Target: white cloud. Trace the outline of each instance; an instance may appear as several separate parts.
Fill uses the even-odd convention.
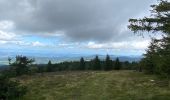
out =
[[[131,44],[134,49],[142,49],[142,50],[147,48],[149,46],[150,42],[150,40],[146,40],[144,41],[134,42]]]
[[[7,32],[0,30],[0,40],[4,40],[9,41],[17,38],[17,35],[13,33],[9,32]]]
[[[21,38],[17,38],[20,36],[18,36],[13,33],[11,33],[0,31],[0,46],[11,45],[23,46],[36,47],[42,47],[51,46],[46,44],[45,44],[38,41],[25,41],[24,38],[20,37]]]
[[[89,42],[87,45],[88,48],[97,49],[99,49],[104,48],[104,44],[97,44],[94,42]]]
[[[119,49],[124,50],[122,49],[133,50],[145,50],[148,46],[150,42],[150,40],[145,40],[141,41],[128,41],[130,42],[126,41],[120,42],[106,43],[101,43],[89,42],[86,47],[92,49]]]
[[[70,46],[72,44],[66,43],[60,43],[57,45],[63,47],[66,46]]]
[[[26,46],[30,44],[25,42],[24,43],[24,39],[23,41],[22,36],[17,35],[14,33],[4,31],[0,30],[0,46],[10,45],[8,44],[13,45],[23,46],[21,45]]]
[[[6,44],[8,42],[6,41],[0,40],[0,44]]]
[[[8,30],[14,28],[14,23],[12,21],[8,21],[4,20],[5,21],[0,21],[0,30]]]
[[[31,45],[37,47],[43,47],[47,45],[38,41],[34,41],[36,42],[32,42]]]

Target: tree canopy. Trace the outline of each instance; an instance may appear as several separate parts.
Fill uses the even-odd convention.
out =
[[[81,57],[80,62],[80,67],[79,65],[80,69],[81,70],[85,70],[85,62],[83,57]]]
[[[151,13],[151,17],[145,17],[141,19],[129,19],[130,25],[127,27],[136,33],[139,31],[147,31],[158,32],[158,31],[168,34],[166,35],[170,35],[170,2],[169,2],[166,0],[160,0],[158,4],[152,5],[151,6],[152,8]]]
[[[27,58],[29,57],[23,56],[21,56],[19,55],[15,57],[15,60],[12,64],[10,59],[9,61],[9,65],[10,64],[12,71],[13,69],[18,77],[18,75],[27,74],[29,71],[29,66],[36,60],[32,59]]]
[[[111,60],[109,55],[106,55],[105,64],[104,70],[112,70],[113,68],[112,60]]]
[[[115,65],[115,70],[120,70],[121,68],[121,64],[119,60],[119,58],[116,58],[115,64],[114,67]]]
[[[170,58],[170,2],[167,1],[169,0],[161,0],[157,3],[159,4],[151,5],[152,8],[151,13],[151,17],[145,17],[141,19],[129,19],[130,25],[127,27],[130,29],[135,33],[140,32],[138,31],[159,32],[160,32],[166,35],[161,39],[157,39],[153,38],[151,43],[147,50],[146,49],[146,54],[144,54],[144,57],[141,62],[143,67],[148,71],[146,72],[158,74],[169,76],[170,76],[170,62],[169,64]]]
[[[100,70],[101,68],[100,60],[98,56],[96,54],[96,56],[93,61],[93,69],[96,70]]]

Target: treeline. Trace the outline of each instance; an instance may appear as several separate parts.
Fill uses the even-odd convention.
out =
[[[111,60],[110,56],[108,55],[107,54],[105,60],[100,60],[100,58],[96,55],[97,56],[93,59],[89,61],[87,61],[82,57],[81,56],[80,61],[72,61],[68,62],[68,61],[57,63],[52,63],[49,59],[49,62],[48,63],[43,65],[39,64],[40,65],[34,64],[35,60],[33,59],[29,59],[28,57],[24,56],[16,56],[15,60],[14,62],[10,62],[13,60],[10,58],[8,59],[10,67],[5,72],[6,75],[11,76],[19,76],[25,74],[30,74],[37,73],[48,72],[65,71],[73,71],[78,70],[76,71],[91,70],[101,70],[105,71],[114,70],[138,70],[138,62],[127,62],[129,61],[121,62],[118,57],[114,60]]]
[[[115,58],[117,59],[114,61],[110,59],[109,55],[107,55],[105,60],[104,61],[102,60],[97,56],[93,59],[89,61],[85,61],[83,57],[79,60],[81,61],[73,61],[67,62],[67,61],[59,63],[52,64],[51,60],[50,62],[49,60],[48,64],[43,66],[39,65],[38,67],[38,71],[41,72],[47,72],[64,71],[85,70],[101,70],[105,71],[114,70],[138,70],[138,62],[127,62],[129,61],[121,62],[120,63],[119,58]]]

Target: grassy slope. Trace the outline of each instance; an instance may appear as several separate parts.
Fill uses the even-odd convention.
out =
[[[168,81],[166,80],[161,80],[156,78],[156,77],[149,75],[144,75],[143,73],[139,73],[131,71],[111,71],[109,72],[70,72],[48,73],[41,75],[28,76],[24,76],[19,78],[23,84],[28,85],[29,90],[22,100],[170,100],[170,85]],[[150,80],[155,80],[153,81]]]

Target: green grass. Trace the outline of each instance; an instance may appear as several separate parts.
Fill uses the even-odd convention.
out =
[[[18,78],[22,83],[23,84],[28,86],[28,93],[21,99],[24,100],[170,100],[170,84],[169,80],[161,79],[157,78],[154,76],[150,75],[146,75],[142,73],[131,71],[111,71],[107,72],[101,71],[93,72],[95,71],[91,71],[87,72],[63,72],[49,73],[39,74],[31,76],[23,76]]]

